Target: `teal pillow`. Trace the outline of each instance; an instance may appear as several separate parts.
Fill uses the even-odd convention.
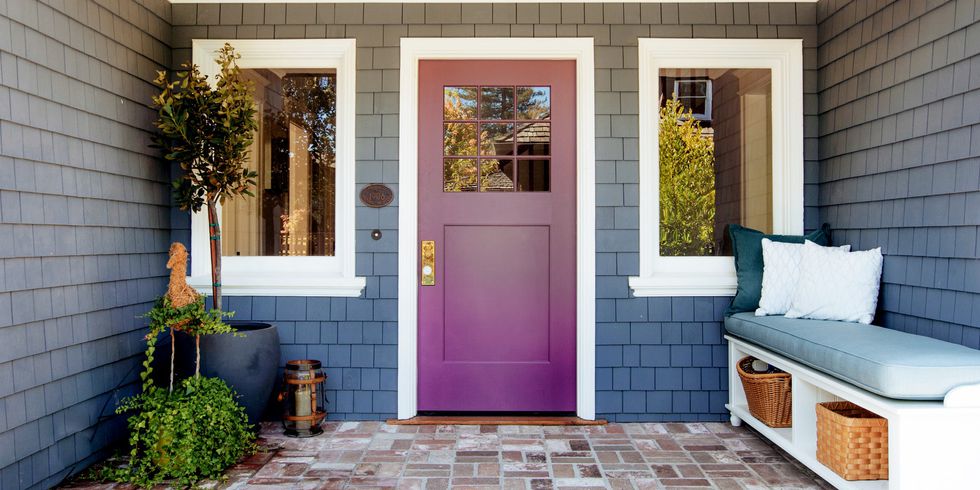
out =
[[[741,312],[753,312],[758,308],[761,295],[763,268],[763,259],[761,241],[764,237],[777,242],[794,243],[803,243],[806,239],[822,246],[827,246],[831,245],[829,225],[825,224],[819,229],[803,236],[785,235],[767,235],[760,231],[744,227],[733,223],[728,227],[733,249],[734,260],[737,278],[737,288],[735,297],[726,312],[726,316]]]

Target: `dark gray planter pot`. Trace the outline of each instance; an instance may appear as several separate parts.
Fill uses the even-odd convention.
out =
[[[228,323],[237,329],[240,336],[232,334],[206,335],[201,337],[201,374],[208,377],[217,377],[223,379],[240,397],[238,401],[245,409],[251,424],[255,424],[262,420],[262,416],[270,401],[277,376],[280,357],[280,343],[277,327],[267,323],[244,321],[229,321]],[[193,375],[195,357],[194,340],[192,336],[177,333],[177,373],[180,378]]]

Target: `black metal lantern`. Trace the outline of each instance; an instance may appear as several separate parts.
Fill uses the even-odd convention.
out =
[[[322,433],[321,422],[327,416],[324,408],[325,396],[324,388],[326,376],[321,368],[321,362],[317,360],[293,360],[287,362],[284,375],[283,391],[279,398],[283,403],[283,423],[286,435],[292,437],[310,437]]]

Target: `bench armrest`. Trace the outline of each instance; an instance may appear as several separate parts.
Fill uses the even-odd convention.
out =
[[[980,407],[980,384],[971,384],[969,385],[960,385],[950,390],[944,397],[944,406],[951,408],[975,408]]]

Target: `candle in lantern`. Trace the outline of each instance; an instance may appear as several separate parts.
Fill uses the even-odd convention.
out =
[[[311,394],[310,385],[299,385],[295,392],[295,416],[308,416],[312,414]],[[311,425],[311,422],[307,420],[300,420],[296,422],[296,429],[309,429]]]

